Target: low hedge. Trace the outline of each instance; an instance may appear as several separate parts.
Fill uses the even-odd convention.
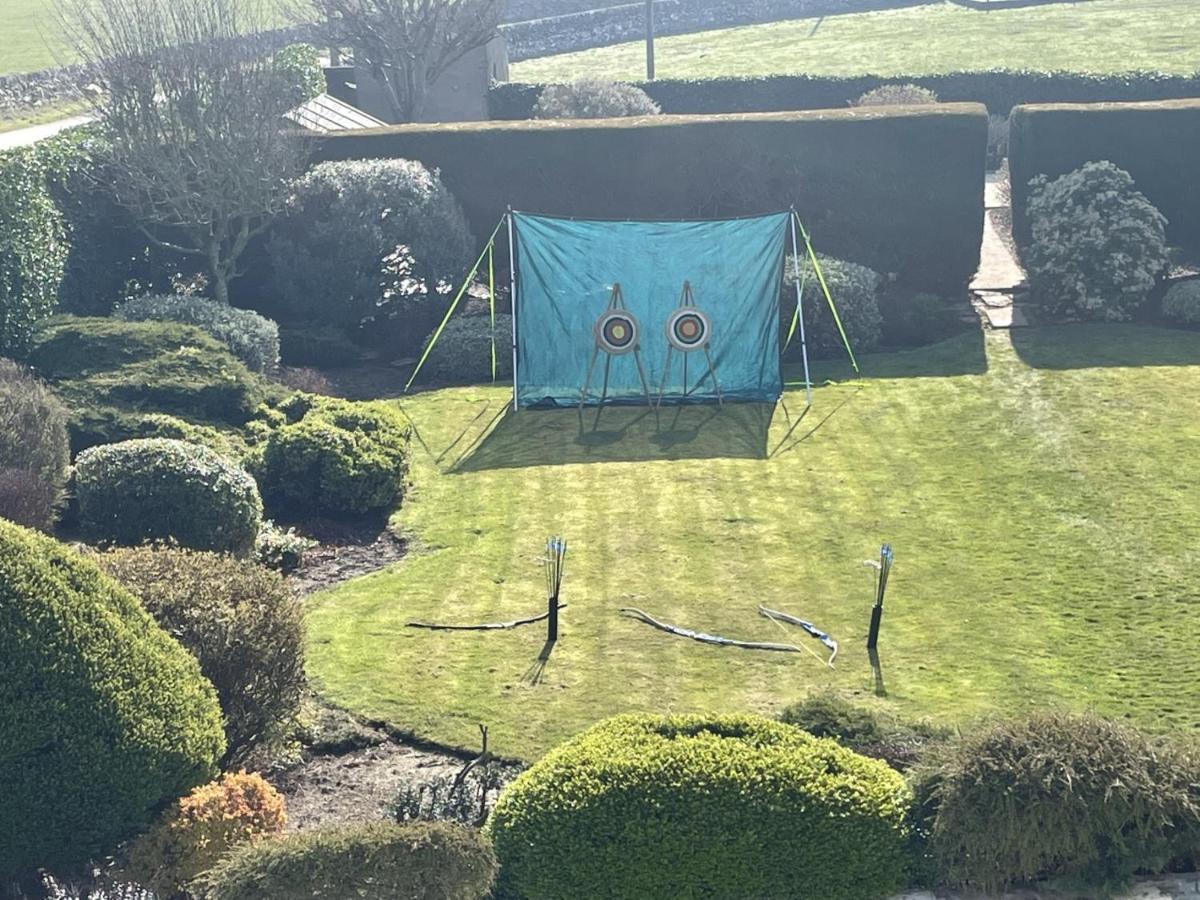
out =
[[[185,547],[243,554],[252,550],[262,517],[262,503],[255,482],[242,468],[205,447],[171,439],[140,439],[92,448],[78,455],[74,472],[81,528],[92,540],[133,546],[148,541],[174,541]]]
[[[477,900],[487,896],[496,875],[496,862],[492,850],[477,831],[444,823],[416,823],[401,825],[380,823],[360,826],[304,832],[246,846],[231,853],[200,879],[197,891],[204,900],[339,900],[350,897],[365,900]]]
[[[508,207],[578,217],[651,219],[736,216],[796,205],[821,252],[857,261],[930,291],[960,292],[977,268],[984,213],[980,180],[985,164],[988,119],[981,106],[945,104],[927,107],[859,109],[730,116],[661,116],[619,120],[494,122],[402,126],[325,137],[315,150],[318,159],[404,157],[438,168],[446,185],[461,200],[474,232],[488,235]]]
[[[125,321],[138,322],[146,321],[177,322],[196,326],[224,345],[252,371],[262,373],[274,371],[278,367],[280,356],[280,342],[279,329],[275,322],[252,311],[240,309],[203,297],[178,295],[147,295],[129,300],[116,309],[115,316]]]
[[[493,333],[490,315],[465,315],[453,318],[447,323],[421,371],[419,380],[424,383],[465,384],[490,381],[492,373],[492,349]],[[495,321],[496,376],[498,380],[512,379],[512,316],[508,314],[496,314]]]
[[[61,871],[93,861],[146,824],[157,809],[212,777],[224,746],[217,697],[193,658],[149,617],[134,597],[101,572],[93,562],[53,540],[0,519],[0,843],[0,884],[19,873],[40,867]]]
[[[1065,104],[1020,106],[1013,112],[1010,127],[1010,164],[1015,233],[1019,241],[1027,243],[1030,236],[1027,208],[1033,178],[1042,174],[1052,179],[1077,169],[1091,161],[1108,160],[1131,174],[1139,190],[1166,216],[1168,240],[1192,250],[1200,249],[1200,179],[1196,179],[1196,147],[1200,145],[1200,99],[1145,103]],[[1200,96],[1200,84],[1196,86],[1192,96]]]
[[[528,900],[558,900],[565,897],[612,898],[730,898],[795,896],[805,883],[827,900],[868,900],[885,897],[904,886],[908,867],[905,820],[911,795],[902,777],[888,766],[784,724],[752,716],[729,717],[624,715],[604,721],[555,749],[509,785],[498,800],[486,829],[494,841],[505,888]]]
[[[1200,97],[1200,76],[1147,72],[1107,74],[1025,70],[984,70],[931,75],[921,74],[842,76],[784,75],[682,79],[667,78],[636,82],[668,115],[696,115],[843,108],[862,94],[886,84],[911,83],[934,91],[943,102],[981,102],[994,114],[1007,115],[1012,108],[1020,104],[1154,101]],[[493,120],[529,119],[544,84],[514,82],[495,85],[489,93],[489,110]]]

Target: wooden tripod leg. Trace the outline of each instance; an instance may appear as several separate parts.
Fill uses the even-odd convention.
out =
[[[635,360],[643,388],[648,408],[654,409],[654,403],[652,399],[649,386],[643,366],[640,353],[640,349],[635,349],[634,354]]]
[[[669,375],[674,347],[668,344],[668,351],[656,406],[660,408],[665,392],[665,388]]]
[[[710,351],[709,347],[705,343],[704,351],[708,366],[709,374],[710,374],[717,394],[719,405],[723,405],[723,397]]]
[[[598,426],[602,411],[607,395],[612,357],[610,354],[605,354],[606,358],[604,368],[604,372],[602,392],[600,398],[597,408],[597,413],[593,425],[593,432]]]
[[[583,387],[581,391],[581,397],[578,405],[581,412],[585,404],[592,377],[597,356],[600,352],[598,347],[595,347],[588,368],[587,373]]]

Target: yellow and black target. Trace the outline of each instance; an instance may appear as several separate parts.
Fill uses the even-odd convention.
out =
[[[692,306],[685,306],[677,309],[669,316],[666,325],[666,336],[671,346],[680,351],[685,353],[705,348],[710,340],[712,329],[710,320],[706,313]]]
[[[624,309],[608,309],[595,323],[594,334],[597,347],[610,355],[622,355],[638,349],[639,329],[638,319]]]

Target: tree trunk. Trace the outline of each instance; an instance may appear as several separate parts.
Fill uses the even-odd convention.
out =
[[[225,305],[229,305],[229,279],[227,274],[222,269],[218,269],[212,273],[212,293],[214,301]]]

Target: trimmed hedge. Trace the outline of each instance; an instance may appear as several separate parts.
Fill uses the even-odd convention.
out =
[[[821,252],[861,263],[927,290],[961,291],[978,266],[983,216],[981,177],[985,163],[987,124],[985,109],[976,105],[946,104],[928,107],[857,109],[733,116],[664,116],[611,120],[411,125],[325,137],[316,150],[317,158],[408,157],[440,169],[443,182],[461,200],[475,233],[489,234],[510,203],[516,209],[580,217],[649,219],[735,216],[796,205]]]
[[[648,82],[633,82],[653,99],[667,115],[688,115],[766,112],[847,107],[858,96],[885,84],[911,83],[934,91],[942,102],[976,102],[985,104],[993,114],[1007,115],[1012,108],[1021,104],[1155,101],[1200,97],[1200,76],[1144,72],[1109,74],[1022,70],[988,70],[930,75],[913,74],[845,76],[782,75],[701,79],[659,79]],[[493,120],[529,119],[543,86],[535,83],[507,83],[494,86],[489,93],[489,110]]]
[[[448,322],[421,371],[419,380],[424,383],[466,384],[490,381],[492,372],[491,357],[493,336],[490,315],[458,315]],[[496,373],[498,380],[512,379],[512,315],[498,312],[495,318]]]
[[[278,367],[280,355],[280,339],[278,327],[275,322],[252,311],[235,308],[204,297],[181,295],[146,295],[129,300],[118,307],[114,314],[119,319],[132,322],[151,321],[179,322],[196,326],[224,345],[252,371],[260,373],[272,372]]]
[[[170,439],[139,439],[92,448],[80,454],[76,461],[75,480],[81,527],[92,540],[130,545],[151,541],[176,541],[183,547],[246,554],[252,549],[262,519],[262,503],[253,478],[233,462],[206,447]]]
[[[1166,216],[1168,240],[1193,250],[1200,249],[1200,180],[1196,176],[1196,148],[1200,146],[1200,99],[1148,103],[1068,104],[1022,106],[1013,111],[1010,127],[1010,165],[1015,234],[1020,242],[1027,243],[1030,237],[1027,209],[1031,180],[1040,174],[1054,179],[1095,160],[1108,160],[1131,174],[1139,191]],[[1194,94],[1200,97],[1200,84]]]
[[[116,843],[146,824],[156,809],[212,777],[224,747],[217,696],[190,655],[154,623],[135,598],[102,573],[95,564],[55,541],[0,519],[0,786],[0,882],[31,867],[68,868],[112,850]]]
[[[527,900],[559,900],[564,897],[613,898],[730,898],[797,896],[798,885],[820,885],[819,895],[826,900],[870,900],[887,896],[905,885],[908,865],[905,819],[911,795],[902,777],[888,766],[788,725],[753,716],[677,716],[625,715],[606,720],[549,753],[502,792],[486,829],[494,841],[505,887]]]
[[[218,865],[200,879],[199,894],[207,900],[339,900],[350,897],[365,900],[478,900],[487,896],[496,874],[496,859],[490,847],[477,831],[445,823],[416,823],[401,825],[381,823],[299,833],[241,848],[224,857]]]

